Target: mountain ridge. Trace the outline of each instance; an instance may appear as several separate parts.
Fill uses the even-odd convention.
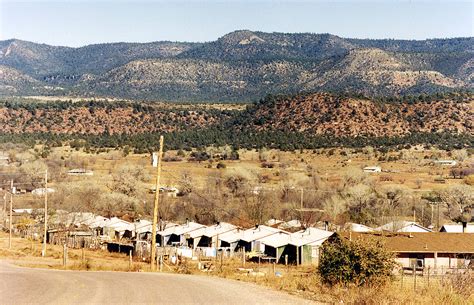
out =
[[[98,96],[145,100],[188,101],[203,101],[207,100],[235,102],[256,100],[270,93],[292,93],[304,91],[330,91],[352,92],[373,96],[445,92],[453,90],[473,90],[474,84],[474,37],[418,40],[364,39],[343,38],[330,34],[296,33],[270,33],[246,30],[239,30],[227,34],[214,41],[199,43],[163,41],[144,43],[116,43],[94,44],[76,48],[46,45],[13,39],[0,41],[0,66],[15,70],[22,75],[0,74],[0,96],[25,95],[51,95]],[[33,88],[27,88],[24,82],[15,82],[18,78],[25,79],[29,77],[39,83]],[[178,77],[174,71],[181,71]],[[359,70],[348,69],[354,66]]]

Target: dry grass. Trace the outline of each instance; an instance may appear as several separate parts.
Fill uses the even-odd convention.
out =
[[[172,265],[167,262],[162,271],[167,272],[207,275],[254,283],[316,301],[328,303],[375,304],[474,304],[473,285],[472,277],[456,277],[442,280],[431,278],[429,282],[425,279],[418,278],[417,289],[414,291],[413,278],[405,277],[402,282],[398,279],[384,287],[369,288],[365,287],[328,287],[322,284],[314,268],[310,266],[288,267],[276,265],[274,274],[273,264],[260,264],[247,262],[244,267],[251,272],[242,269],[242,262],[238,259],[224,259],[222,265],[219,259],[206,262],[212,264],[211,271],[198,270],[198,261],[186,260],[178,266]],[[57,269],[100,271],[150,271],[148,263],[134,261],[129,267],[129,259],[125,254],[111,253],[104,250],[84,250],[84,260],[82,249],[68,249],[68,267],[62,267],[62,246],[48,245],[46,258],[41,258],[41,242],[17,238],[13,238],[12,249],[8,250],[8,235],[2,232],[0,236],[0,258],[8,260],[20,266]]]
[[[188,263],[187,270],[193,274],[206,274],[241,281],[254,283],[316,301],[327,303],[366,304],[466,304],[474,304],[472,276],[456,281],[447,278],[443,280],[430,278],[429,284],[426,279],[418,279],[415,291],[412,277],[405,277],[403,283],[398,279],[383,287],[329,287],[322,284],[315,268],[311,266],[288,267],[277,265],[274,273],[272,264],[266,264],[246,263],[245,269],[253,269],[255,273],[238,270],[243,266],[239,259],[224,260],[222,267],[219,261],[212,261],[215,267],[212,272],[204,272],[197,269],[197,265]]]
[[[119,253],[111,253],[105,250],[77,249],[68,249],[68,262],[66,267],[62,266],[63,256],[63,247],[58,245],[47,245],[46,257],[41,257],[41,251],[42,247],[41,242],[18,238],[12,238],[12,250],[8,249],[8,234],[0,232],[0,259],[6,259],[20,266],[29,267],[75,270],[106,271],[149,271],[149,265],[143,262],[133,261],[132,266],[129,265],[129,256]]]

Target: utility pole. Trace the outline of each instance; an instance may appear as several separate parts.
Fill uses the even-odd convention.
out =
[[[163,146],[164,140],[163,136],[160,136],[160,147],[158,157],[157,172],[155,188],[155,195],[154,202],[153,219],[152,230],[151,253],[151,270],[156,272],[156,230],[158,213],[159,199],[159,190],[161,171],[161,165],[163,150]]]
[[[439,231],[440,227],[440,202],[438,202],[437,205],[437,231]]]
[[[11,249],[12,245],[12,214],[13,196],[13,180],[11,180],[10,197],[10,203],[9,220],[9,249]]]
[[[6,226],[6,220],[7,216],[6,212],[7,198],[7,192],[5,191],[3,199],[4,199],[3,212],[3,217],[2,222],[3,220],[3,225]]]
[[[47,222],[48,202],[48,188],[47,190],[48,184],[48,172],[47,168],[45,172],[44,189],[44,235],[43,240],[42,257],[45,257],[46,255],[46,251],[47,233]]]
[[[304,190],[305,189],[301,188],[300,204],[300,209],[303,210],[303,204],[304,194]]]

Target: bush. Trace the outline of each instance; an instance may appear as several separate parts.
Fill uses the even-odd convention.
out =
[[[220,162],[219,162],[216,167],[218,169],[225,169],[226,167],[226,165],[224,163]]]
[[[321,256],[318,270],[324,283],[331,285],[347,285],[352,284],[358,286],[380,286],[385,284],[391,280],[392,276],[392,272],[396,264],[394,260],[394,255],[384,247],[380,240],[369,238],[359,239],[351,241],[344,238],[337,234],[324,244],[321,249]]]

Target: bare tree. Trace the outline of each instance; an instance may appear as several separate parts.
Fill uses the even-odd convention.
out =
[[[462,221],[465,214],[470,214],[472,209],[474,208],[474,190],[471,186],[465,185],[452,185],[443,190],[438,192],[438,195],[441,199],[447,206],[447,216],[454,221]]]

